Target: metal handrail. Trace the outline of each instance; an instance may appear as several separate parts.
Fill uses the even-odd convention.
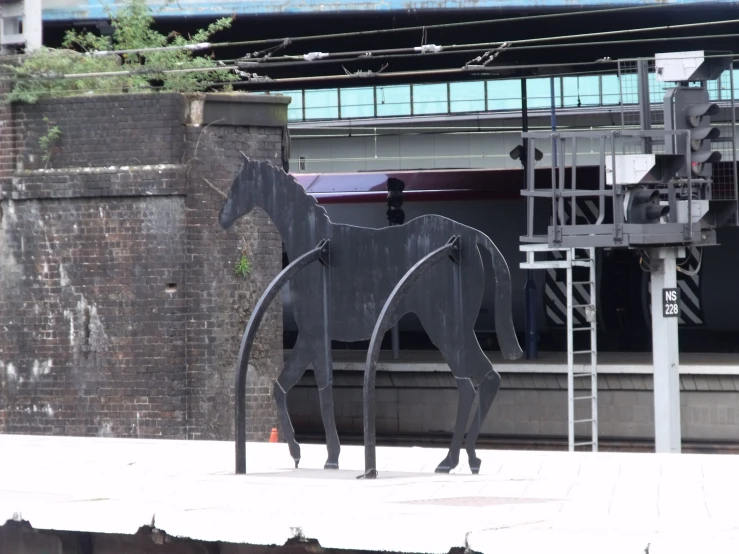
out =
[[[529,143],[527,151],[527,188],[521,191],[521,195],[527,198],[527,239],[533,239],[534,199],[552,197],[552,225],[555,244],[562,242],[562,227],[564,227],[564,199],[571,198],[571,226],[577,226],[575,203],[577,197],[597,197],[599,201],[599,217],[594,225],[602,225],[605,213],[605,197],[613,197],[613,220],[614,238],[618,241],[623,240],[623,227],[625,223],[625,217],[622,199],[625,186],[617,183],[616,174],[616,138],[623,137],[642,139],[672,136],[683,136],[686,142],[686,167],[688,199],[692,199],[693,186],[691,149],[690,144],[691,135],[690,130],[626,130],[621,129],[606,131],[536,131],[522,133],[522,138],[528,139]],[[597,190],[576,189],[577,143],[578,138],[600,139],[599,186]],[[553,145],[559,143],[557,147],[559,163],[551,165],[551,188],[535,190],[535,163],[534,156],[536,140],[551,140]],[[573,150],[571,170],[571,189],[565,189],[565,147],[567,138],[573,140]],[[609,191],[605,186],[605,170],[606,142],[610,138],[613,173],[613,186]],[[668,185],[668,198],[670,205],[669,223],[677,223],[675,187],[671,181]],[[686,240],[692,236],[692,201],[689,201],[687,219],[683,229]]]

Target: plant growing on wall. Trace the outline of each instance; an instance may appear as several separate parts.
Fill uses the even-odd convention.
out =
[[[236,276],[246,277],[247,275],[251,273],[251,265],[245,253],[242,253],[234,268],[234,272]]]
[[[57,125],[52,125],[48,118],[44,117],[43,119],[47,126],[47,130],[39,139],[39,146],[42,152],[42,157],[45,162],[47,167],[51,157],[52,149],[61,137],[61,128]]]
[[[165,35],[153,29],[154,18],[145,0],[124,0],[115,15],[107,8],[113,30],[111,39],[88,32],[67,31],[61,49],[43,48],[25,56],[19,64],[6,66],[12,73],[15,80],[14,89],[6,96],[5,101],[33,102],[44,97],[60,97],[79,94],[107,94],[125,92],[147,92],[155,90],[179,92],[192,92],[204,90],[213,82],[230,82],[240,79],[233,69],[219,66],[219,62],[208,57],[195,55],[192,50],[184,49],[114,55],[94,55],[102,51],[193,45],[207,41],[217,32],[230,28],[233,18],[222,18],[186,38],[175,31]],[[83,76],[90,73],[118,72],[127,71],[139,71],[139,74],[114,76]],[[185,73],[166,73],[166,71],[192,68],[212,68],[212,71]],[[64,75],[81,75],[77,77],[60,78]]]

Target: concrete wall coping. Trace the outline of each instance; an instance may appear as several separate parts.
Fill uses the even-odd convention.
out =
[[[185,122],[189,125],[245,126],[260,127],[273,127],[286,128],[288,123],[287,114],[287,106],[291,101],[291,97],[241,93],[209,93],[186,95],[187,103]]]
[[[222,93],[205,93],[205,102],[221,102],[236,103],[259,104],[282,104],[287,105],[291,103],[291,96],[264,94],[242,93],[230,93],[224,92]]]

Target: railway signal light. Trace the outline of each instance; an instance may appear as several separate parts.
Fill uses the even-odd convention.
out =
[[[720,110],[718,104],[710,102],[707,87],[690,87],[682,85],[666,91],[664,104],[665,130],[690,130],[690,142],[691,172],[693,178],[711,178],[711,164],[721,160],[721,153],[712,149],[712,141],[720,137],[720,130],[716,127],[711,125],[711,116],[717,115]],[[687,154],[687,145],[683,136],[671,136],[666,138],[665,151],[669,154]],[[678,173],[679,177],[687,178],[687,168],[683,167]]]
[[[517,145],[508,155],[514,160],[519,159],[524,166],[526,162],[525,153],[523,145]],[[534,155],[535,161],[540,161],[543,157],[543,153],[539,149],[535,148],[534,151]]]
[[[389,177],[387,184],[388,192],[387,201],[388,209],[386,213],[390,225],[402,225],[404,222],[405,215],[402,209],[403,201],[404,182],[397,178]]]
[[[667,216],[669,212],[669,207],[660,205],[660,196],[658,190],[645,188],[634,188],[627,192],[625,216],[627,223],[634,224],[651,224],[660,223],[661,218]]]
[[[730,70],[733,57],[730,52],[712,52],[701,50],[692,51],[661,53],[655,54],[655,74],[659,81],[676,83],[675,88],[667,89],[664,99],[664,112],[665,130],[690,130],[690,142],[691,168],[683,167],[678,173],[678,177],[685,178],[689,175],[699,178],[711,179],[711,164],[721,161],[721,153],[712,149],[711,141],[719,138],[720,132],[718,128],[711,126],[711,117],[719,114],[719,108],[717,104],[710,102],[706,82],[719,79],[725,71]],[[685,138],[678,136],[667,136],[665,142],[665,153],[686,155],[688,147]],[[696,82],[699,86],[689,86]]]

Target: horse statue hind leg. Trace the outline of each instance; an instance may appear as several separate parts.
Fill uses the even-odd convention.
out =
[[[458,308],[455,312],[457,320],[453,327],[458,333],[447,333],[437,338],[439,347],[457,381],[460,390],[459,407],[453,436],[448,457],[437,467],[436,472],[448,472],[457,465],[460,447],[475,394],[478,398],[478,407],[464,441],[470,468],[473,474],[479,473],[481,463],[475,452],[476,441],[500,387],[501,379],[482,349],[474,333],[474,327],[480,308],[484,286],[484,272],[479,251],[476,247],[472,253],[468,247],[467,257],[473,254],[474,262],[463,267],[456,266],[456,278],[465,284],[454,288],[457,292],[454,303]],[[504,258],[493,242],[481,232],[474,231],[474,240],[466,242],[468,246],[475,245],[483,248],[491,254],[496,286],[495,315],[496,330],[501,350],[507,359],[519,359],[523,353],[516,337],[512,319],[510,273]],[[429,323],[429,327],[434,333],[439,327]],[[462,276],[463,268],[468,272]]]
[[[464,440],[470,468],[473,474],[479,473],[481,463],[475,452],[476,438],[497,394],[500,384],[500,377],[483,351],[474,333],[474,327],[477,316],[476,310],[460,310],[455,318],[449,319],[446,328],[442,328],[433,321],[431,314],[422,312],[419,317],[430,338],[437,346],[455,378],[458,388],[458,405],[453,434],[448,454],[436,468],[436,473],[448,473],[458,465],[461,446]],[[465,440],[465,433],[473,404],[476,397],[480,398],[471,428],[475,433],[468,433]]]
[[[523,356],[512,323],[510,274],[504,259],[490,239],[478,231],[460,225],[464,237],[460,240],[452,239],[446,245],[427,255],[405,274],[388,299],[377,322],[368,353],[364,385],[365,473],[359,477],[376,478],[374,385],[379,347],[377,337],[388,329],[390,321],[397,317],[402,296],[409,294],[402,311],[416,313],[430,338],[441,352],[457,381],[459,389],[459,401],[454,431],[448,455],[437,467],[437,472],[448,472],[458,465],[460,451],[474,398],[479,395],[479,407],[465,444],[472,473],[479,473],[481,463],[475,452],[476,439],[500,387],[500,377],[481,348],[474,333],[474,327],[480,308],[484,286],[484,270],[478,247],[486,248],[492,256],[496,282],[496,302],[495,307],[496,329],[501,349],[507,359],[517,359]],[[450,252],[451,264],[444,261],[445,252]],[[447,250],[455,241],[457,250]]]

